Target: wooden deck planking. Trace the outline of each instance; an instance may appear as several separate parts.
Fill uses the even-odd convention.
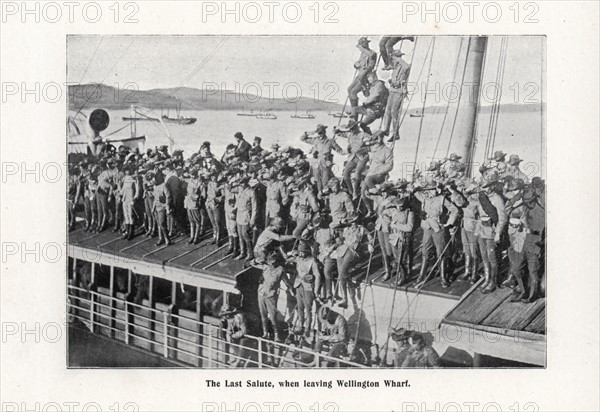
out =
[[[491,326],[513,330],[523,330],[545,307],[545,300],[539,299],[533,303],[529,304],[518,302],[511,302],[509,297],[483,320],[479,324],[486,326]]]
[[[446,319],[453,321],[464,322],[478,325],[486,318],[511,295],[512,289],[497,289],[494,293],[484,294],[477,289],[468,296],[454,309],[447,315]]]
[[[544,309],[540,312],[538,314],[531,322],[531,323],[524,328],[525,331],[534,333],[543,334],[545,335],[546,331],[546,315],[545,304]]]

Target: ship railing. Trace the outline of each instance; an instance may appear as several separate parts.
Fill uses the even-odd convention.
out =
[[[171,306],[167,311],[153,308],[91,290],[69,285],[68,290],[67,306],[70,320],[76,319],[87,326],[92,333],[98,333],[134,346],[138,346],[184,366],[199,366],[205,368],[222,368],[239,367],[235,363],[243,363],[245,367],[270,368],[316,368],[325,366],[329,368],[364,368],[368,366],[318,352],[309,347],[302,347],[247,335],[243,339],[243,343],[234,342],[227,338],[227,329],[217,324],[200,321],[174,313]]]

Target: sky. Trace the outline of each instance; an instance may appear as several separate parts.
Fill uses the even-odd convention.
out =
[[[124,87],[125,83],[133,83],[141,90],[184,86],[198,88],[214,87],[277,98],[292,98],[297,95],[344,104],[346,89],[354,74],[353,64],[360,55],[355,45],[359,36],[98,36],[69,36],[67,45],[68,81],[82,84],[102,82],[108,85]],[[539,102],[542,73],[542,38],[538,36],[509,36],[501,103]],[[442,88],[451,81],[461,40],[461,36],[436,36],[429,89],[433,90],[436,83]],[[406,40],[401,49],[407,53],[405,59],[414,65],[409,81],[415,82],[422,67],[425,74],[430,66],[425,57],[433,37],[420,36],[415,44]],[[489,41],[484,82],[495,82],[500,50],[501,36],[493,36]],[[379,36],[370,36],[372,49],[378,51]],[[418,83],[425,87],[426,73]],[[384,80],[388,72],[378,71]],[[462,57],[467,49],[463,42]]]

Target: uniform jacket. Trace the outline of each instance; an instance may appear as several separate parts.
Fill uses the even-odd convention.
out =
[[[236,221],[237,209],[237,195],[231,188],[225,187],[224,192],[225,215],[226,219],[232,220]]]
[[[482,217],[490,217],[479,202],[477,205],[478,222],[475,231],[476,236],[478,236],[484,239],[494,239],[497,233],[501,233],[504,229],[508,221],[508,217],[505,211],[505,202],[499,194],[493,192],[487,196],[497,211],[498,215],[498,222],[495,226],[490,223],[489,225],[482,221]]]
[[[391,91],[398,92],[406,92],[406,82],[408,78],[410,71],[411,66],[407,62],[400,58],[393,59],[394,63],[394,68],[391,76],[389,80],[391,88],[390,92]]]
[[[172,202],[170,196],[170,192],[166,188],[164,183],[154,187],[154,211],[158,212],[165,211],[170,212],[170,206],[169,206]]]
[[[243,139],[238,143],[238,144],[235,151],[235,156],[236,156],[242,159],[247,160],[249,159],[249,152],[252,147],[250,143]]]
[[[283,267],[274,267],[266,265],[263,267],[262,280],[258,288],[258,292],[259,296],[268,297],[275,297],[278,295],[279,287],[283,274]]]
[[[355,134],[351,132],[340,133],[343,137],[347,138],[348,142],[348,148],[347,152],[349,153],[348,161],[351,161],[355,159],[363,159],[368,158],[368,149],[365,145],[365,142],[367,135],[362,131]]]
[[[288,201],[288,192],[284,182],[277,180],[268,183],[266,191],[266,208],[267,214],[271,217],[275,217],[280,216],[281,211],[282,207],[286,205]]]
[[[137,179],[133,176],[125,176],[122,185],[121,189],[120,194],[124,203],[133,203],[137,196],[138,188],[138,183]]]
[[[453,225],[458,217],[458,210],[454,204],[446,199],[442,194],[429,198],[422,192],[416,192],[415,197],[422,202],[421,208],[425,215],[421,223],[421,227],[424,229],[431,229],[435,232],[440,232],[443,228],[445,219],[448,225]]]
[[[300,193],[294,198],[296,213],[296,218],[302,220],[311,220],[314,213],[318,212],[319,208],[314,194],[311,189],[306,189]]]
[[[187,182],[187,186],[186,191],[187,193],[184,201],[184,205],[186,209],[190,210],[194,210],[198,209],[199,202],[200,198],[200,183],[198,179],[189,179]]]
[[[370,159],[370,165],[366,176],[371,176],[375,175],[386,174],[390,172],[393,168],[394,163],[393,154],[391,149],[384,145],[381,145],[377,147],[373,147],[369,155]]]
[[[363,49],[359,58],[354,64],[355,68],[362,72],[368,72],[372,71],[376,64],[377,60],[377,54],[375,51],[368,49]]]
[[[342,149],[334,140],[327,137],[322,137],[319,135],[314,136],[310,136],[302,135],[300,140],[313,146],[310,152],[318,152],[319,159],[323,157],[327,154],[331,154],[332,150],[335,150],[340,153],[344,153]]]
[[[411,235],[414,228],[414,213],[409,209],[404,210],[398,209],[390,209],[394,211],[392,215],[392,221],[390,227],[390,234],[389,238],[392,245],[397,246],[401,242],[405,241],[407,237]]]
[[[315,231],[314,238],[318,245],[318,257],[319,261],[323,263],[325,260],[334,258],[337,256],[333,253],[337,247],[335,239],[335,233],[332,229],[328,228],[321,228]]]
[[[344,228],[342,235],[343,243],[338,247],[337,252],[337,258],[339,259],[343,258],[347,251],[350,250],[356,255],[359,256],[364,250],[367,244],[367,230],[361,225],[353,225],[348,227]]]
[[[332,219],[332,223],[340,223],[344,219],[350,214],[354,212],[354,206],[350,197],[348,193],[340,190],[338,193],[333,193],[329,195],[330,212]]]
[[[314,258],[309,256],[305,258],[298,258],[296,261],[296,265],[297,275],[294,281],[294,288],[298,288],[301,284],[305,290],[312,290],[315,279],[320,276],[320,273],[318,265]],[[312,275],[312,279],[310,279],[309,275]]]
[[[209,208],[215,209],[219,207],[223,200],[220,188],[217,182],[211,180],[211,181],[207,182],[206,187],[206,206]]]
[[[383,81],[378,80],[373,84],[369,88],[368,96],[364,101],[363,105],[377,112],[384,111],[386,107],[389,94],[389,92]]]
[[[348,343],[349,339],[348,327],[347,322],[341,314],[335,313],[335,319],[333,324],[329,323],[328,321],[324,322],[324,328],[329,336],[329,342],[334,343]]]
[[[245,188],[238,194],[237,201],[237,210],[236,221],[238,225],[249,225],[254,226],[256,222],[257,216],[257,199],[256,194],[254,190],[250,188]]]

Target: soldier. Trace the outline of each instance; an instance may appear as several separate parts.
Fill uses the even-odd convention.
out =
[[[379,80],[377,75],[374,71],[367,74],[367,79],[369,90],[365,94],[367,97],[361,106],[353,108],[351,116],[352,119],[357,120],[359,115],[363,116],[360,122],[360,126],[366,133],[371,134],[371,130],[368,126],[377,119],[381,118],[384,114],[386,109],[389,93],[388,89],[383,81]]]
[[[298,256],[295,260],[296,271],[297,273],[294,282],[295,295],[297,300],[297,318],[296,327],[294,331],[295,335],[304,333],[305,337],[309,337],[312,326],[312,309],[315,296],[314,291],[320,289],[319,283],[321,278],[321,274],[317,262],[311,255],[311,247],[306,243],[301,241],[298,251]]]
[[[458,209],[444,195],[440,187],[434,183],[429,183],[424,187],[416,189],[414,195],[422,204],[421,228],[423,229],[422,250],[422,261],[421,268],[417,283],[426,281],[429,255],[434,247],[439,262],[441,281],[442,287],[447,287],[450,285],[446,265],[446,256],[441,255],[446,247],[446,228],[453,226],[458,216]]]
[[[499,178],[503,178],[507,170],[507,165],[505,161],[506,157],[506,153],[502,151],[495,151],[493,156],[487,160],[491,161],[484,165],[485,170],[482,174],[484,179],[488,179],[492,175],[496,174]]]
[[[184,202],[184,206],[187,211],[188,220],[190,227],[190,237],[187,244],[198,244],[202,235],[203,235],[201,228],[203,229],[200,208],[199,206],[200,202],[200,189],[201,185],[198,176],[198,169],[192,169],[190,176],[187,180],[186,195]]]
[[[462,194],[450,187],[452,193],[451,198],[453,203],[458,207],[462,209],[462,220],[461,237],[465,259],[465,272],[458,277],[459,280],[469,280],[473,285],[478,278],[477,268],[478,266],[477,260],[478,240],[475,234],[478,218],[479,199],[478,192],[479,186],[474,183],[470,183],[464,189]]]
[[[316,160],[312,168],[313,176],[317,183],[318,191],[321,192],[324,186],[332,175],[331,168],[332,154],[332,150],[343,153],[342,149],[334,140],[327,137],[326,132],[327,126],[319,124],[314,132],[305,132],[300,138],[301,141],[312,145],[311,153],[312,153]]]
[[[396,353],[393,362],[393,368],[401,368],[410,350],[410,346],[409,339],[413,333],[403,328],[395,329],[390,327],[389,333],[390,337],[396,342],[397,346]]]
[[[459,160],[463,157],[457,155],[456,153],[452,153],[440,166],[440,171],[442,175],[446,178],[453,179],[459,179],[464,173],[466,169],[466,165]]]
[[[336,230],[330,227],[328,220],[317,215],[313,219],[312,225],[316,228],[313,235],[317,246],[316,254],[320,263],[324,266],[324,282],[318,282],[323,287],[315,290],[322,302],[333,301],[332,282],[336,268],[336,260],[335,258],[337,249],[336,234]]]
[[[157,224],[159,238],[156,244],[158,246],[164,243],[167,246],[171,244],[167,224],[167,216],[172,213],[171,207],[172,201],[170,197],[171,193],[165,186],[163,173],[159,172],[154,175],[153,183],[154,185],[154,195],[153,193],[154,201],[153,210]]]
[[[367,196],[373,201],[376,212],[377,219],[375,223],[375,228],[382,255],[383,266],[386,274],[384,279],[388,281],[391,277],[392,263],[394,253],[390,242],[390,229],[393,200],[396,194],[394,187],[390,184],[377,185],[368,191]]]
[[[134,210],[134,201],[140,196],[140,191],[137,178],[133,176],[134,165],[128,163],[124,168],[125,175],[122,182],[121,192],[120,192],[119,196],[122,200],[123,216],[124,217],[125,231],[122,239],[133,240],[135,227]]]
[[[383,183],[386,179],[389,173],[393,168],[393,151],[384,144],[382,134],[377,134],[373,137],[376,139],[374,144],[370,148],[370,166],[362,186],[361,190],[363,202],[368,210],[367,218],[374,216],[374,211],[372,203],[365,194],[367,190],[372,188],[377,184]]]
[[[248,336],[259,336],[258,328],[258,324],[255,316],[250,313],[243,312],[234,306],[224,305],[221,309],[219,316],[226,322],[226,337],[227,341],[233,344],[232,347],[234,356],[234,360],[228,365],[233,368],[241,368],[245,367],[252,356],[252,348],[255,347],[255,340]]]
[[[496,244],[500,242],[502,233],[506,226],[508,219],[505,210],[505,204],[501,194],[501,184],[498,180],[497,176],[493,175],[483,184],[483,191],[479,193],[478,214],[478,221],[475,231],[483,261],[485,280],[481,286],[483,294],[492,292],[496,289],[496,285],[498,272],[498,264],[496,252]]]
[[[121,222],[123,213],[121,193],[122,185],[123,185],[124,173],[119,166],[119,164],[115,162],[110,172],[112,173],[112,185],[111,192],[108,198],[114,198],[114,215],[113,213],[114,226],[113,231],[118,233],[121,229]]]
[[[329,206],[332,219],[331,225],[338,226],[349,215],[355,213],[355,209],[349,194],[346,192],[341,190],[339,178],[333,177],[328,181],[328,187],[330,191],[329,200]]]
[[[238,260],[246,259],[248,262],[254,259],[252,231],[256,224],[257,214],[257,200],[255,191],[249,187],[249,177],[245,176],[240,179],[239,193],[237,199],[237,208],[236,221],[240,243],[240,254],[234,258]]]
[[[397,282],[400,287],[405,281],[411,277],[412,271],[412,241],[415,222],[414,212],[411,209],[411,204],[409,194],[405,191],[406,187],[402,187],[397,198],[394,199],[391,217],[389,240],[395,259],[395,263],[399,270],[398,276],[400,276]],[[386,274],[384,281],[390,280],[391,274]]]
[[[298,190],[295,194],[293,202],[295,211],[296,226],[292,234],[296,239],[300,239],[303,232],[312,220],[314,214],[319,211],[319,207],[308,177],[303,177],[297,184]]]
[[[256,257],[256,261],[259,263],[264,263],[267,255],[273,251],[279,251],[282,256],[286,255],[281,248],[283,243],[291,241],[295,239],[293,235],[287,235],[283,234],[285,229],[285,223],[283,219],[279,217],[276,217],[271,219],[269,224],[265,230],[261,233],[256,242],[254,253]]]
[[[170,161],[164,162],[165,172],[165,189],[169,192],[169,196],[171,203],[169,206],[171,212],[167,216],[167,225],[170,238],[176,237],[178,234],[184,227],[182,220],[180,216],[183,209],[182,183],[176,172],[174,164]]]
[[[386,106],[382,130],[381,132],[386,135],[389,134],[391,125],[393,132],[389,142],[399,138],[398,129],[399,131],[399,117],[402,107],[403,102],[407,94],[407,81],[410,73],[411,65],[402,59],[403,53],[399,50],[393,52],[393,73],[388,81],[390,85],[389,94]]]
[[[252,147],[250,143],[245,140],[243,134],[240,132],[236,132],[234,136],[236,140],[235,151],[235,156],[243,160],[249,160],[249,152]]]
[[[351,194],[353,199],[358,199],[362,182],[363,174],[369,159],[369,150],[365,143],[370,140],[370,136],[361,131],[359,122],[351,119],[345,129],[336,129],[335,132],[337,136],[348,138],[348,151],[349,155],[344,168],[343,177],[346,188]],[[353,172],[356,177],[353,184],[352,177]]]
[[[266,209],[265,211],[267,193],[266,195],[267,188],[258,178],[252,177],[248,183],[250,187],[254,192],[256,196],[256,204],[257,202],[256,211],[256,217],[255,222],[252,228],[252,244],[255,244],[258,238],[261,233],[265,228],[265,219]]]
[[[210,179],[207,183],[206,188],[206,201],[205,203],[207,212],[213,229],[212,244],[219,245],[221,241],[222,237],[221,231],[222,225],[223,195],[218,180],[218,176],[217,172],[210,172]]]
[[[105,230],[108,224],[109,218],[109,197],[112,191],[113,175],[108,166],[114,164],[115,160],[109,158],[109,161],[104,164],[104,168],[98,177],[98,184],[96,193],[98,220],[98,225],[95,232],[101,232]]]
[[[342,295],[342,301],[337,305],[343,308],[348,308],[348,283],[350,280],[350,271],[356,263],[366,252],[373,253],[373,239],[364,226],[358,222],[359,218],[358,214],[350,214],[343,222],[344,228],[342,234],[338,238],[337,242],[338,246],[337,251],[338,285],[340,287]],[[352,302],[355,303],[354,288],[351,288],[351,296]]]
[[[319,310],[319,318],[321,322],[321,328],[319,329],[318,338],[315,347],[315,352],[320,353],[325,343],[329,344],[329,350],[327,356],[337,358],[347,355],[347,347],[349,340],[348,325],[346,319],[339,313],[326,306],[322,306]],[[334,366],[334,362],[327,361],[325,366]],[[320,367],[320,365],[315,366]]]
[[[84,217],[86,222],[84,232],[93,231],[95,226],[97,217],[96,208],[96,201],[95,197],[97,184],[96,179],[92,172],[92,169],[86,165],[84,165],[82,170],[80,182],[80,189],[83,197],[84,213]]]
[[[354,67],[356,71],[354,78],[348,88],[348,95],[351,107],[351,112],[358,107],[358,94],[363,88],[367,80],[367,75],[372,72],[376,65],[377,61],[377,53],[369,48],[369,41],[366,37],[362,37],[358,40],[357,47],[361,53],[359,60],[354,63]]]
[[[153,195],[154,187],[153,183],[154,175],[154,171],[148,171],[144,176],[143,182],[144,192],[143,196],[144,202],[144,208],[146,231],[145,235],[148,237],[156,236],[155,235],[157,228],[155,216],[153,212],[154,198],[154,193]]]
[[[261,281],[258,288],[258,300],[263,332],[263,339],[270,339],[269,329],[272,327],[275,341],[282,342],[282,326],[279,321],[282,316],[277,307],[280,284],[283,281],[289,289],[293,289],[293,287],[287,273],[285,273],[281,264],[280,255],[276,252],[270,252],[266,258],[266,265],[261,266],[263,271]]]
[[[265,224],[271,221],[272,218],[279,217],[283,217],[283,210],[289,203],[288,191],[284,181],[280,176],[279,178],[276,170],[272,170],[267,183],[266,194],[266,203]]]
[[[69,232],[75,227],[76,220],[75,209],[76,204],[77,204],[82,192],[82,178],[80,172],[79,166],[70,166],[69,170],[68,181],[67,204],[68,218]]]
[[[253,141],[252,147],[249,151],[249,155],[252,156],[262,156],[266,151],[261,146],[262,138],[256,135]]]
[[[540,244],[544,241],[545,221],[545,211],[538,201],[538,197],[533,189],[527,188],[523,193],[521,201],[508,212],[510,217],[508,230],[510,241],[509,255],[510,265],[510,274],[517,279],[518,285],[511,300],[530,303],[536,300],[540,284],[539,272],[541,255],[541,249]],[[521,274],[524,261],[526,261],[529,274],[529,295],[527,292]]]
[[[237,227],[236,217],[237,215],[237,182],[234,178],[225,183],[223,191],[224,193],[224,207],[226,227],[228,235],[229,246],[226,253],[235,256],[240,255],[239,238]]]
[[[409,338],[410,349],[400,367],[403,368],[439,368],[441,365],[439,356],[433,348],[425,343],[422,335],[417,332],[413,332]]]
[[[512,154],[509,159],[507,168],[504,177],[510,176],[514,179],[521,179],[525,184],[529,184],[529,180],[528,176],[519,169],[519,164],[523,161],[518,155]]]

